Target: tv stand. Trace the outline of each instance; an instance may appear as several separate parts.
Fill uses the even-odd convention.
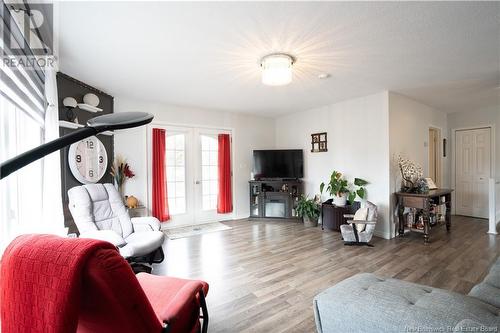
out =
[[[249,181],[250,205],[250,217],[261,218],[274,218],[295,219],[299,218],[297,214],[296,209],[299,197],[303,194],[303,186],[301,181],[297,179],[270,179],[264,180],[257,180]]]

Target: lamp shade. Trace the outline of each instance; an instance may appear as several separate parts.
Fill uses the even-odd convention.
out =
[[[288,85],[292,80],[292,67],[294,60],[290,55],[284,54],[273,54],[263,57],[261,61],[262,73],[262,83],[266,85],[275,86]]]

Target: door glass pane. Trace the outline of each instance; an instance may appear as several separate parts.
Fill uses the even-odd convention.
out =
[[[185,173],[185,134],[179,133],[175,133],[169,134],[167,131],[166,146],[166,164],[167,186],[167,191],[169,211],[171,215],[182,214],[186,212],[186,201],[185,190],[186,186]]]
[[[201,149],[202,187],[202,210],[213,210],[217,208],[218,182],[218,140],[216,135],[201,135]]]

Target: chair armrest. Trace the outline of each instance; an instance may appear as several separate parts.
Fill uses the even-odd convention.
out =
[[[193,300],[195,300],[199,292],[203,292],[203,285],[198,281],[190,281],[183,286],[177,293],[170,303],[165,308],[161,310],[160,318],[164,323],[173,325],[178,318],[187,312],[192,305]]]
[[[109,242],[110,243],[117,247],[120,247],[126,244],[126,242],[119,234],[112,230],[91,230],[80,234],[79,238],[87,238],[100,240]]]
[[[346,218],[354,218],[355,215],[353,214],[344,214],[343,217]]]
[[[357,224],[355,223],[364,224],[376,224],[377,222],[378,221],[374,221],[358,220],[348,220],[347,223],[350,224],[354,224],[352,223]]]
[[[134,230],[134,232],[151,231],[159,231],[160,229],[160,223],[158,219],[154,217],[132,217],[131,220]]]

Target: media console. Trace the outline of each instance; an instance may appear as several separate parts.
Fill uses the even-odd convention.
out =
[[[283,179],[274,179],[270,180],[255,180],[249,181],[250,205],[250,217],[259,218],[284,218],[289,219],[294,218],[298,218],[296,208],[299,198],[303,193],[303,185],[301,181],[296,179],[291,180]]]

